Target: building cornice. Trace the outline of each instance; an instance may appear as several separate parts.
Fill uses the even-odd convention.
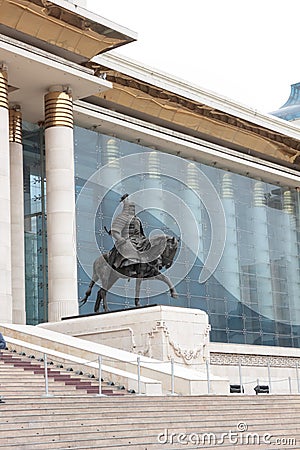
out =
[[[74,120],[76,124],[96,132],[100,132],[104,134],[116,136],[121,139],[143,146],[154,148],[160,151],[166,152],[234,172],[245,176],[263,180],[270,183],[299,188],[300,186],[300,175],[299,171],[271,162],[259,159],[248,154],[244,154],[219,145],[210,143],[200,139],[166,128],[150,123],[113,111],[79,100],[74,103]]]
[[[113,87],[110,91],[98,94],[89,100],[93,103],[178,131],[252,155],[290,165],[298,169],[300,165],[300,129],[277,118],[263,114],[195,86],[181,80],[173,79],[168,75],[143,67],[132,61],[128,61],[118,56],[104,55],[93,59],[91,66],[97,74],[111,82]]]
[[[83,64],[96,55],[121,46],[137,39],[136,33],[126,28],[116,24],[81,7],[64,0],[0,0],[0,33],[20,40],[57,55],[62,56],[69,60]]]
[[[122,73],[178,95],[205,105],[271,130],[294,138],[300,140],[300,128],[273,115],[264,113],[237,102],[229,98],[220,95],[212,91],[206,90],[194,84],[148,66],[141,65],[139,62],[123,56],[115,52],[96,56],[92,61],[96,63]]]
[[[56,56],[37,49],[32,49],[29,45],[24,45],[6,37],[0,36],[0,52],[2,60],[7,66],[8,76],[8,97],[10,105],[21,105],[24,120],[34,123],[42,122],[44,118],[44,96],[53,85],[58,85],[65,89],[71,90],[73,99],[81,99],[112,87],[110,82],[94,76],[92,71],[70,62],[66,63],[63,59]]]

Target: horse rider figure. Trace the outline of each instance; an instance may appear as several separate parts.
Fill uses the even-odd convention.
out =
[[[118,269],[126,267],[129,269],[129,277],[135,277],[140,276],[140,272],[143,266],[143,253],[151,247],[149,239],[145,236],[141,221],[136,215],[134,203],[128,200],[128,194],[124,194],[121,198],[120,202],[123,202],[123,211],[113,220],[111,230],[109,233],[113,237],[115,244],[111,251],[109,252],[108,261],[109,265],[113,268]]]
[[[114,238],[114,247],[107,253],[101,255],[93,262],[93,273],[91,281],[83,299],[80,302],[81,306],[85,304],[91,294],[93,286],[100,280],[101,284],[94,307],[94,311],[98,313],[102,300],[104,311],[108,311],[108,307],[106,299],[106,294],[119,278],[136,278],[135,306],[139,306],[140,288],[143,279],[155,279],[163,282],[168,285],[171,297],[177,298],[177,294],[174,286],[166,274],[159,272],[163,268],[168,269],[172,265],[178,246],[178,240],[174,237],[163,234],[154,236],[149,239],[145,236],[140,219],[136,216],[134,203],[128,200],[128,194],[124,194],[120,201],[123,202],[123,211],[113,220],[111,230],[104,229]]]

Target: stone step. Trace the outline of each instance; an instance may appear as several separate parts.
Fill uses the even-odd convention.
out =
[[[235,445],[226,441],[221,445],[206,444],[196,445],[185,445],[176,442],[158,443],[158,435],[166,431],[177,434],[183,432],[187,434],[209,432],[218,436],[222,433],[237,430],[237,424],[243,422],[248,425],[248,432],[262,435],[266,433],[294,438],[300,443],[300,396],[261,395],[257,396],[236,395],[187,397],[171,396],[161,397],[129,396],[115,387],[102,383],[103,392],[107,392],[110,397],[97,397],[98,387],[97,381],[52,366],[48,367],[49,381],[49,393],[56,397],[44,397],[44,364],[18,355],[12,357],[8,354],[0,363],[0,394],[5,396],[6,403],[0,405],[0,450],[44,450],[48,449],[63,450],[131,448],[135,450],[171,450],[179,448],[220,448],[245,450],[245,445]],[[288,450],[289,446],[275,446],[273,441],[273,445],[250,446],[254,450],[269,448]],[[300,448],[294,445],[290,448]]]
[[[40,378],[36,380],[34,377],[33,378],[27,379],[22,379],[21,381],[13,380],[7,380],[5,383],[0,380],[0,386],[3,387],[7,387],[7,386],[11,387],[36,386],[40,387],[41,386],[45,386],[45,382],[44,378]],[[55,384],[65,386],[66,384],[67,383],[71,385],[81,384],[81,382],[76,382],[78,381],[71,382],[59,379],[49,378],[48,381],[49,385],[51,384]]]
[[[67,390],[70,388],[74,388],[78,390],[78,391],[83,390],[90,390],[94,392],[99,390],[99,386],[95,385],[84,384],[80,382],[68,382],[57,380],[52,381],[48,380],[49,389],[58,386]],[[36,383],[30,382],[25,382],[21,385],[13,382],[7,383],[0,383],[0,391],[7,390],[11,390],[15,389],[17,391],[23,390],[25,391],[37,389],[45,389],[45,381],[41,380]],[[109,387],[111,386],[103,385],[102,390],[114,392],[115,391]],[[124,391],[120,390],[117,392],[121,393]]]
[[[200,403],[195,403],[191,404],[183,399],[181,402],[172,404],[166,402],[166,404],[161,403],[155,404],[145,402],[137,402],[133,401],[138,397],[133,395],[134,396],[124,396],[117,405],[118,407],[118,411],[122,412],[142,410],[145,408],[150,411],[162,411],[171,412],[180,407],[181,411],[200,411],[204,413],[214,412],[223,410],[226,413],[232,411],[240,411],[235,405],[230,404],[217,406],[207,405],[205,407]],[[36,402],[33,399],[31,407],[34,408],[44,408],[46,409],[54,407],[63,408],[85,408],[86,406],[94,408],[98,406],[99,399],[92,404],[90,399],[86,399],[81,397],[72,399],[62,405],[60,399],[48,399],[41,403],[38,396]],[[274,405],[255,404],[245,405],[244,411],[254,411],[258,409],[263,412],[269,411],[270,407],[274,410],[282,411],[283,413],[286,411],[299,410],[300,404],[298,407],[288,402],[284,405],[277,405],[275,401]],[[101,401],[101,411],[105,413],[110,410],[114,410],[116,401],[117,400],[103,398]],[[111,386],[104,386],[103,389],[110,390]],[[14,402],[10,405],[13,409]],[[121,403],[122,400],[127,400],[124,402]],[[55,383],[52,384],[54,387]]]
[[[71,411],[76,408],[76,411],[80,412],[84,411],[87,407],[93,410],[97,410],[97,408],[101,408],[101,412],[104,416],[110,411],[115,414],[124,413],[133,413],[140,410],[144,412],[148,411],[150,414],[154,412],[162,412],[169,413],[175,411],[176,407],[169,405],[147,405],[146,402],[142,403],[138,403],[134,402],[136,397],[132,398],[133,402],[132,403],[127,401],[125,403],[117,405],[118,408],[116,409],[114,400],[112,403],[108,403],[106,398],[100,399],[101,403],[98,403],[99,399],[95,399],[95,403],[89,398],[80,397],[79,399],[74,398],[70,399],[68,403],[65,399],[64,403],[58,398],[43,400],[43,402],[39,402],[40,399],[31,402],[30,406],[31,411],[35,410],[39,411],[44,410],[54,410],[57,412],[62,410]],[[196,411],[200,411],[204,414],[209,412],[214,413],[221,411],[224,414],[230,413],[234,411],[239,411],[230,404],[218,408],[214,407],[207,408],[206,410],[199,405],[195,404],[191,405],[186,405],[183,400],[181,405],[177,404],[181,412]],[[244,409],[248,412],[255,412],[259,410],[261,414],[265,414],[270,410],[270,406],[264,405],[252,405],[251,409],[248,404]],[[285,407],[275,405],[272,407],[272,411],[277,411],[282,413],[289,412],[293,410],[290,404],[286,404]],[[14,414],[14,410],[22,411],[17,404],[11,401],[10,409]],[[123,399],[120,396],[120,401]]]
[[[69,433],[72,428],[81,428],[85,431],[95,427],[101,428],[101,432],[105,432],[110,433],[114,432],[123,434],[127,429],[148,428],[154,428],[160,431],[166,429],[173,429],[174,427],[179,431],[186,428],[187,424],[193,431],[208,430],[213,431],[223,429],[236,431],[239,423],[246,423],[251,431],[269,432],[274,430],[289,430],[290,435],[296,432],[295,425],[292,417],[283,422],[278,418],[273,420],[271,419],[263,418],[258,422],[253,418],[242,418],[244,419],[230,418],[223,420],[218,416],[209,419],[184,416],[180,420],[175,416],[166,417],[161,420],[159,416],[148,417],[144,418],[130,418],[130,417],[114,419],[107,418],[107,422],[102,418],[96,418],[91,416],[74,419],[53,415],[41,421],[36,418],[28,418],[28,421],[8,422],[1,420],[0,433],[1,436],[7,436],[6,430],[15,430],[18,434],[21,429],[28,430],[20,435],[31,433],[30,431],[38,430],[48,431],[61,429],[62,426],[64,433]],[[57,422],[54,418],[57,417]],[[216,419],[218,423],[216,426]]]
[[[23,373],[25,372],[23,367],[16,367],[12,365],[7,365],[3,366],[0,366],[0,374],[7,373],[12,373],[10,374],[17,373]]]
[[[87,388],[83,389],[68,389],[65,387],[61,387],[49,386],[48,393],[49,391],[49,397],[55,398],[67,396],[73,399],[74,395],[87,397],[90,396],[98,396],[98,389],[91,389]],[[5,390],[0,388],[0,397],[10,401],[10,404],[15,399],[21,396],[22,398],[30,395],[30,399],[37,397],[37,396],[41,398],[45,397],[45,388],[36,389],[20,390]],[[105,396],[116,396],[121,397],[125,395],[111,390],[102,390],[102,394]]]
[[[88,406],[84,409],[82,408],[78,409],[74,404],[74,408],[66,409],[41,409],[37,408],[33,410],[30,407],[30,399],[14,410],[12,408],[12,402],[9,398],[9,405],[11,413],[6,412],[6,421],[23,422],[29,420],[35,421],[38,420],[42,421],[47,419],[50,414],[54,414],[62,420],[67,416],[72,420],[77,420],[97,417],[101,420],[108,419],[112,422],[116,420],[120,421],[125,420],[122,415],[123,413],[125,418],[129,416],[137,421],[142,420],[150,420],[158,414],[162,420],[169,417],[177,418],[177,413],[173,411],[164,411],[146,410],[140,411],[136,410],[120,411],[110,410],[98,412],[97,409],[102,406],[94,408]],[[181,410],[181,417],[189,418],[199,418],[199,420],[209,420],[218,414],[222,414],[229,419],[238,421],[241,417],[241,413],[234,411],[228,411],[225,415],[222,410],[213,412],[206,414],[192,410],[185,411]],[[279,409],[272,412],[272,420],[282,419],[282,417],[288,418],[292,417],[300,422],[300,412],[294,412],[290,410],[283,412]],[[243,420],[251,420],[255,419],[262,420],[269,420],[269,416],[258,410],[250,412],[248,411],[242,413]],[[17,410],[18,412],[18,417],[14,417]],[[94,399],[89,397],[91,402]],[[2,420],[0,416],[0,424]],[[0,408],[3,409],[3,404]]]
[[[37,381],[45,379],[44,373],[38,374],[30,373],[26,372],[16,376],[0,375],[0,384],[12,381],[16,383],[20,383],[26,381]],[[49,382],[57,380],[58,381],[71,381],[80,383],[81,382],[87,382],[93,385],[98,385],[98,381],[96,379],[85,377],[80,377],[65,375],[58,374],[48,377]],[[101,383],[104,385],[107,385],[106,381]]]
[[[216,396],[162,396],[148,397],[143,395],[126,398],[121,399],[123,400],[116,399],[102,400],[103,406],[106,404],[110,407],[114,402],[121,406],[120,400],[124,407],[131,406],[135,404],[140,405],[151,405],[157,407],[157,405],[174,407],[176,404],[180,405],[184,404],[191,407],[201,406],[217,408],[222,407],[222,405],[233,408],[240,406],[248,406],[249,403],[254,406],[278,406],[298,405],[300,408],[300,396],[296,396],[284,395],[280,396],[274,395],[265,395],[263,399],[262,396],[246,396],[248,395],[241,396],[229,395],[226,397],[220,399]],[[47,402],[51,403],[52,399]]]
[[[178,404],[182,407],[193,408],[202,408],[208,410],[220,409],[223,406],[228,409],[238,408],[241,406],[247,406],[247,408],[254,408],[258,406],[264,407],[266,409],[275,404],[278,408],[285,407],[300,407],[300,396],[294,399],[289,396],[283,396],[279,400],[277,396],[267,395],[263,398],[260,396],[245,396],[238,398],[228,396],[228,399],[217,401],[213,396],[209,397],[205,396],[181,397],[176,396],[156,397],[136,396],[130,398],[129,405],[138,405],[143,406],[143,404],[150,405],[156,408],[162,408],[166,407],[173,408]],[[121,404],[119,399],[117,400],[118,406],[127,408],[128,397],[123,399],[123,405]],[[110,399],[108,405],[111,405],[114,400]],[[108,385],[102,382],[102,386],[106,386]],[[95,385],[99,385],[96,381]]]
[[[45,390],[45,383],[40,383],[42,384],[37,384],[36,386],[32,386],[25,384],[22,386],[11,386],[1,385],[0,387],[0,391],[3,392],[13,392],[15,389],[15,392],[19,391],[26,392],[36,390],[36,391]],[[59,390],[75,390],[77,386],[69,385],[71,386],[66,387],[64,383],[56,382],[49,384],[50,387],[50,384],[52,388],[56,388]]]
[[[116,432],[110,433],[105,438],[99,427],[99,431],[84,433],[81,429],[68,437],[58,433],[46,434],[36,436],[32,435],[27,437],[26,441],[21,437],[6,437],[0,444],[0,448],[8,449],[9,448],[26,449],[45,450],[49,448],[59,450],[69,449],[91,448],[91,442],[93,447],[98,449],[111,448],[115,449],[120,447],[127,448],[131,447],[136,449],[144,445],[144,449],[148,449],[148,444],[156,444],[156,450],[162,448],[171,450],[174,446],[174,442],[168,448],[158,443],[158,436],[166,430],[162,430],[158,434],[156,429],[153,433],[145,433],[143,428],[136,430],[136,436],[133,429],[127,431],[121,436],[117,436]],[[276,430],[273,436],[289,438],[291,435],[289,430]],[[193,434],[198,432],[189,428],[183,429],[174,429],[174,433],[178,434],[181,433]],[[223,444],[213,448],[235,448],[237,447],[228,441]],[[263,447],[260,446],[250,447],[256,450],[263,448],[287,448],[285,447],[275,447],[270,445]],[[300,433],[293,433],[293,438],[299,442]],[[215,435],[219,440],[224,431],[221,431]],[[210,445],[195,447],[193,448],[212,448],[211,444]],[[180,443],[181,447],[178,446],[174,448],[186,448]],[[201,434],[205,432],[205,430],[201,430]],[[300,448],[295,446],[292,448]]]
[[[44,386],[44,376],[45,370],[43,366],[43,362],[39,362],[33,358],[27,359],[24,357],[14,356],[6,354],[1,362],[0,381],[0,390],[3,385],[2,395],[9,396],[13,394],[9,389],[14,388],[16,393],[21,394],[20,389],[23,391],[23,398],[26,391],[31,397],[35,393],[41,393],[42,384],[36,383],[36,388],[30,387],[30,383],[25,380],[35,380],[35,376],[38,376],[40,381]],[[68,387],[73,386],[76,391],[88,394],[97,394],[99,390],[99,386],[97,380],[86,376],[81,376],[62,368],[56,368],[54,364],[47,367],[49,386],[49,390],[53,394],[57,394],[58,390],[54,391],[53,386],[53,380],[58,383],[58,387],[63,382],[67,390],[65,393],[61,392],[61,396],[70,395],[71,391]],[[122,396],[126,393],[119,390],[115,393],[113,388],[108,389],[106,384],[103,382],[103,394],[109,396],[115,395]],[[14,381],[20,384],[21,388],[6,379],[13,371],[15,375]],[[33,392],[29,392],[30,388]]]
[[[125,416],[118,415],[110,413],[106,415],[93,412],[89,412],[87,407],[87,411],[80,413],[71,412],[61,413],[54,413],[52,410],[47,413],[35,414],[31,414],[30,409],[17,417],[5,414],[5,418],[0,416],[0,424],[19,424],[15,426],[18,427],[23,423],[25,428],[28,423],[43,427],[45,422],[54,420],[53,416],[62,423],[70,424],[84,422],[88,424],[95,422],[96,423],[107,421],[111,424],[124,424],[134,420],[135,423],[153,423],[157,422],[158,413],[150,413],[145,412],[141,413],[136,412]],[[284,415],[284,422],[279,412],[275,414],[272,413],[271,417],[254,413],[250,414],[245,413],[241,414],[234,413],[223,416],[222,423],[229,422],[238,424],[241,420],[249,424],[257,422],[262,423],[273,423],[277,422],[281,423],[290,422],[292,418],[295,423],[300,423],[300,414],[295,415],[293,412]],[[174,421],[177,419],[181,421],[205,423],[208,424],[215,420],[216,414],[208,416],[199,414],[195,413],[180,413],[180,420],[177,413],[159,414],[160,424],[171,419]],[[3,415],[3,404],[1,408]]]
[[[22,382],[22,380],[40,380],[45,379],[44,371],[40,372],[30,371],[25,371],[27,372],[22,372],[13,376],[9,376],[9,373],[5,374],[6,375],[2,374],[2,378],[0,375],[0,383],[4,382],[7,380],[12,380],[15,382]],[[98,385],[99,383],[98,379],[80,375],[72,375],[56,373],[48,373],[48,377],[49,381],[53,379],[58,380],[64,381],[71,380],[79,382],[83,382],[88,383],[92,385]],[[114,384],[111,385],[110,383],[102,380],[102,384],[114,386]]]
[[[96,396],[99,392],[96,390],[86,389],[82,389],[78,390],[74,388],[75,389],[66,389],[65,387],[59,388],[61,387],[55,387],[52,389],[49,388],[49,396],[54,398],[59,397],[63,397],[67,396],[74,397],[74,394],[78,393],[78,395],[87,396],[92,395]],[[0,390],[0,397],[6,401],[10,401],[10,398],[22,397],[23,399],[27,397],[33,398],[39,395],[42,399],[45,395],[45,389],[36,390],[18,391],[14,390],[8,391],[4,390]],[[108,391],[103,390],[103,395],[108,396],[118,396],[118,395],[122,396],[124,394],[118,394],[113,391],[108,390]]]
[[[167,430],[174,432],[181,432],[192,433],[198,430],[214,433],[218,433],[224,430],[237,432],[237,423],[242,423],[229,420],[220,419],[216,425],[216,420],[207,421],[205,420],[192,420],[180,418],[181,419],[176,421],[168,419],[164,420],[159,423],[159,419],[157,416],[156,421],[143,421],[138,422],[134,420],[128,419],[126,423],[105,423],[101,422],[95,423],[91,423],[84,421],[78,424],[64,424],[57,422],[51,421],[38,424],[32,421],[27,428],[19,424],[19,427],[6,426],[1,427],[0,434],[0,441],[12,433],[14,437],[21,436],[34,436],[42,434],[52,435],[57,433],[61,436],[71,434],[76,434],[81,428],[83,433],[96,432],[101,432],[102,436],[106,438],[112,433],[116,436],[124,435],[128,430],[132,430],[131,436],[140,435],[142,430],[144,436],[155,433],[158,434]],[[270,420],[260,421],[255,420],[251,421],[242,421],[248,425],[248,430],[254,433],[263,434],[267,432],[271,433],[271,429],[275,422]],[[290,420],[282,423],[277,422],[276,433],[281,434],[289,431],[290,435],[295,434],[300,435],[300,425],[296,426],[291,417]]]
[[[116,448],[116,441],[117,443],[117,448],[121,447],[126,448],[130,446],[135,449],[139,448],[139,446],[147,445],[147,449],[151,443],[157,447],[157,443],[154,438],[157,438],[158,432],[164,432],[165,428],[179,432],[183,431],[191,433],[195,433],[195,429],[203,431],[205,426],[203,421],[194,421],[192,416],[182,416],[182,413],[180,414],[181,418],[181,424],[178,418],[174,420],[170,420],[169,413],[167,410],[165,419],[162,417],[155,416],[155,411],[154,409],[152,416],[156,421],[151,420],[149,424],[144,421],[136,426],[136,420],[129,420],[125,425],[125,429],[122,428],[119,421],[115,424],[115,428],[109,428],[109,422],[111,422],[107,415],[103,417],[106,425],[103,425],[103,420],[99,416],[100,428],[101,433],[97,431],[96,436],[101,435],[101,439],[96,438],[95,432],[88,433],[88,439],[84,439],[87,432],[87,423],[85,429],[80,431],[80,440],[75,433],[71,429],[71,441],[67,436],[63,436],[61,432],[59,434],[59,443],[57,440],[57,429],[49,433],[45,425],[42,434],[43,447],[40,447],[40,442],[37,440],[41,438],[41,435],[34,435],[34,439],[30,432],[34,430],[28,429],[29,436],[21,435],[22,442],[14,440],[11,446],[6,435],[4,439],[0,439],[0,448],[27,448],[31,448],[27,444],[27,438],[29,438],[31,447],[36,449],[41,448],[45,449],[50,448],[59,448],[60,450],[63,448],[85,448],[82,446],[86,445],[86,448],[91,448],[87,442],[93,442],[93,447],[98,449],[105,448]],[[247,420],[250,432],[260,431],[265,433],[267,424],[272,430],[276,429],[277,436],[280,431],[280,436],[288,436],[299,437],[299,431],[295,426],[295,421],[297,424],[297,420],[294,414],[289,422],[283,413],[283,417],[281,417],[279,421],[272,417],[273,408],[269,408],[269,415],[270,419],[268,424],[266,418],[264,422],[261,418],[257,425],[258,415],[262,408],[261,406],[257,408],[257,417],[252,421]],[[205,425],[207,430],[217,432],[222,427],[225,432],[231,429],[235,430],[236,422],[232,422],[232,427],[229,428],[230,423],[221,421],[219,417],[220,413],[224,418],[222,407],[218,409],[220,410],[215,412],[218,419],[212,418],[211,426],[207,428],[209,424]],[[134,408],[141,403],[146,404],[148,399],[143,399],[142,403],[137,396],[130,401],[125,403],[133,403]],[[10,407],[7,403],[1,406],[2,411],[1,418],[5,415],[5,410]],[[106,405],[114,406],[115,402],[105,401]],[[231,406],[232,407],[230,398],[227,399],[228,404],[226,406]],[[130,427],[131,433],[129,437],[126,433]],[[139,441],[141,433],[141,431],[144,439],[143,441]],[[243,418],[247,417],[247,409],[243,414]],[[56,414],[51,417],[56,419],[56,424],[58,420]],[[130,417],[130,412],[127,408],[127,417]],[[198,414],[206,415],[200,409]],[[140,435],[138,436],[133,435],[137,431]],[[100,405],[104,402],[98,400]],[[108,428],[104,433],[104,427]],[[70,432],[69,428],[64,427],[66,432],[67,428]],[[112,441],[111,435],[115,436]],[[121,410],[118,415],[122,415]],[[52,441],[47,441],[48,437]],[[185,400],[185,398],[181,398],[180,400]],[[2,428],[6,425],[3,423]],[[172,403],[171,399],[168,403]],[[109,439],[105,437],[109,435]],[[212,448],[211,444],[208,448]],[[52,414],[55,412],[52,409]],[[70,444],[73,440],[73,445]],[[172,444],[173,449],[175,444]],[[176,448],[181,448],[176,445]],[[145,434],[147,439],[145,441]],[[16,427],[19,428],[20,424]],[[187,427],[187,423],[190,425]]]
[[[47,382],[53,384],[58,383],[63,384],[66,386],[70,385],[87,386],[98,387],[98,382],[92,383],[86,380],[80,380],[67,378],[57,377],[49,377]],[[13,385],[18,386],[34,384],[38,385],[41,384],[45,385],[45,378],[41,377],[37,378],[33,377],[34,378],[30,378],[18,380],[13,379],[4,381],[0,380],[0,385],[2,386]],[[104,387],[108,387],[109,386],[105,383],[100,384]]]

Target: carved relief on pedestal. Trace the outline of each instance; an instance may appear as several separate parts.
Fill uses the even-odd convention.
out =
[[[147,343],[142,354],[146,356],[152,357],[164,360],[170,360],[174,358],[176,362],[183,363],[186,365],[204,364],[208,358],[209,352],[208,353],[209,333],[211,328],[210,325],[206,325],[201,342],[196,346],[192,348],[185,348],[183,344],[177,342],[172,338],[172,334],[169,329],[165,321],[161,320],[156,322],[156,324],[151,331],[147,333]],[[158,340],[161,344],[161,355],[156,354],[158,349],[154,350],[155,345]]]

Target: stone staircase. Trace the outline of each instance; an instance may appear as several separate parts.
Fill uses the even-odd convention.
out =
[[[44,397],[44,383],[41,363],[24,356],[4,351],[0,364],[0,391],[6,403],[0,404],[0,449],[32,450],[109,449],[161,450],[180,448],[232,449],[243,450],[248,447],[254,450],[267,449],[300,449],[300,396],[284,396],[266,395],[250,396],[235,394],[224,396],[177,396],[151,397],[132,395],[117,395],[121,392],[103,384],[103,391],[108,396],[98,397],[89,388],[98,384],[93,380],[84,381],[83,377],[54,367],[49,368],[49,392],[56,396]]]
[[[44,362],[41,360],[37,360],[32,356],[28,356],[22,351],[20,355],[13,351],[1,351],[0,360],[0,396],[7,398],[23,397],[27,398],[46,395],[45,386],[45,373]],[[64,396],[80,394],[99,394],[99,382],[94,377],[92,378],[80,371],[74,372],[70,364],[66,369],[61,363],[56,366],[51,361],[47,367],[48,379],[48,394],[56,396]],[[121,386],[116,387],[112,384],[102,382],[101,387],[101,391],[103,395],[125,395]]]

